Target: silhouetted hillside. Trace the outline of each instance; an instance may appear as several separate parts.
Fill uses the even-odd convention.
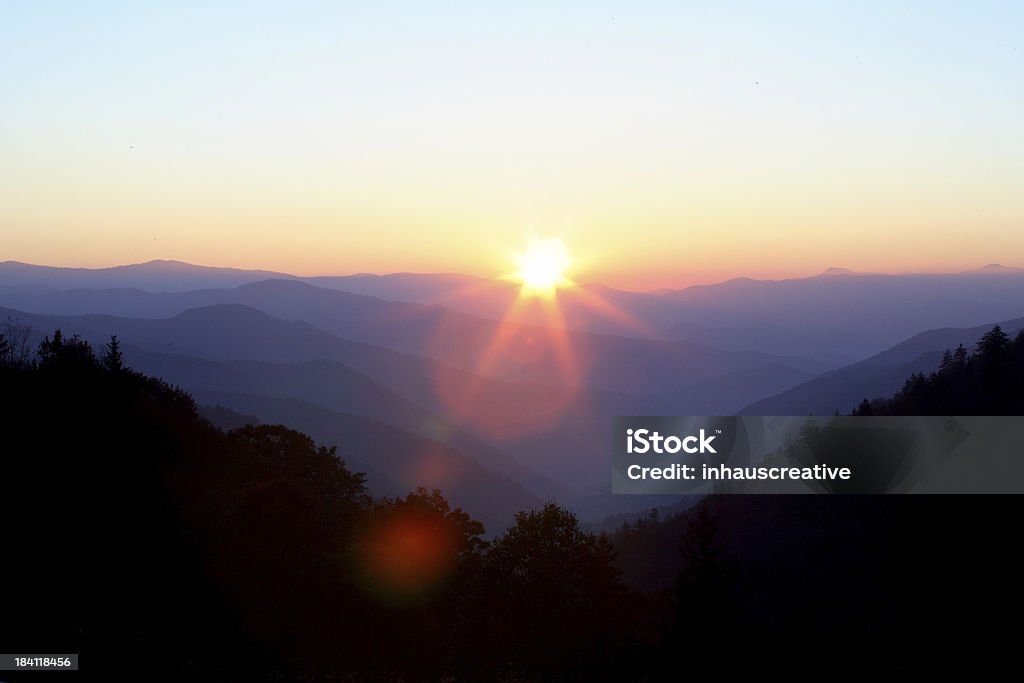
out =
[[[912,374],[905,382],[902,389],[889,399],[862,400],[853,415],[1024,415],[1024,329],[1012,341],[1000,325],[996,325],[978,340],[973,354],[962,345],[953,350],[947,349],[933,371],[928,374],[921,372]]]
[[[662,662],[668,676],[685,656],[694,675],[740,671],[769,677],[783,669],[799,672],[829,670],[842,661],[844,675],[872,675],[880,671],[970,675],[984,658],[984,667],[1013,666],[1015,631],[996,628],[964,629],[965,624],[988,624],[995,609],[1012,613],[1024,606],[1024,591],[1016,577],[1024,567],[1014,545],[1010,522],[1021,506],[1017,496],[787,496],[741,495],[708,497],[710,519],[700,520],[700,506],[668,519],[654,516],[624,526],[611,538],[624,579],[631,588],[659,598],[665,620],[672,624],[666,649],[675,656]],[[956,632],[956,647],[935,657],[935,644],[943,642]],[[744,653],[738,662],[729,656],[739,649]],[[700,632],[717,623],[717,630]]]
[[[444,491],[447,499],[484,523],[488,530],[499,532],[512,523],[516,512],[542,506],[542,499],[527,491],[518,483],[482,466],[453,448],[438,441],[418,437],[377,420],[328,410],[319,405],[292,398],[278,398],[200,389],[194,393],[199,400],[227,405],[243,413],[255,415],[262,423],[283,424],[309,435],[319,443],[335,445],[344,452],[347,464],[367,475],[367,490],[375,496],[399,496],[420,486]]]
[[[226,393],[300,400],[334,412],[366,417],[399,428],[410,435],[437,442],[459,452],[488,470],[502,474],[543,495],[554,495],[560,489],[555,484],[525,467],[508,455],[448,421],[422,408],[364,375],[336,362],[320,360],[297,363],[270,363],[251,361],[216,362],[174,354],[153,353],[126,346],[125,354],[134,367],[183,387],[204,400],[211,393]]]
[[[993,628],[962,630],[961,625],[990,622],[994,606],[1012,613],[1021,608],[1024,591],[1015,577],[1023,567],[1014,544],[1012,522],[1021,502],[1016,495],[942,496],[810,496],[720,495],[684,512],[665,518],[654,511],[638,521],[624,523],[612,537],[625,582],[636,590],[661,592],[675,607],[674,636],[705,643],[705,650],[727,655],[729,646],[702,640],[701,625],[728,623],[727,632],[748,639],[743,646],[749,662],[771,662],[778,648],[795,648],[801,667],[825,667],[842,658],[846,673],[888,671],[971,673],[982,656],[987,666],[1008,665],[1015,652],[1010,631]],[[854,415],[1019,415],[1024,413],[1024,330],[1012,341],[998,325],[982,334],[972,354],[963,346],[945,352],[933,373],[912,375],[893,398],[862,402]],[[928,649],[956,631],[958,647],[939,658],[927,656]],[[715,671],[712,665],[701,663],[697,670]],[[763,666],[766,673],[779,665],[778,661]]]
[[[517,480],[542,495],[551,495],[561,489],[486,442],[491,436],[506,430],[504,424],[546,420],[559,406],[558,399],[547,386],[484,379],[428,359],[336,337],[302,322],[285,322],[243,305],[225,305],[191,310],[173,318],[153,320],[118,318],[110,316],[42,316],[0,309],[0,317],[8,315],[41,329],[60,326],[98,344],[111,332],[120,335],[133,362],[147,372],[192,389],[206,389],[299,398],[334,410],[372,417],[429,438],[442,438],[480,463]],[[440,390],[444,387],[473,387],[480,396],[475,409],[480,418],[466,425],[453,401]],[[502,443],[515,453],[533,453],[531,444]],[[552,448],[564,447],[566,439],[555,439]],[[545,451],[533,461],[542,463]]]
[[[211,405],[207,404],[198,406],[199,414],[215,426],[225,431],[230,431],[245,426],[262,424],[262,421],[254,415],[250,415],[242,414],[238,412],[220,404]]]
[[[739,414],[754,415],[830,415],[837,411],[846,415],[865,398],[871,399],[890,396],[899,390],[908,376],[932,371],[941,361],[943,349],[953,349],[962,344],[969,347],[994,325],[990,324],[969,328],[943,328],[920,333],[881,353],[859,362],[821,375],[781,393],[758,401],[744,408]],[[1011,335],[1024,328],[1024,317],[997,323]]]
[[[508,381],[486,377],[431,359],[344,339],[302,322],[287,322],[246,306],[234,304],[192,309],[169,319],[134,319],[105,316],[43,316],[0,310],[0,316],[11,315],[43,329],[60,326],[100,343],[107,333],[117,333],[126,343],[156,352],[188,355],[217,360],[303,361],[314,359],[336,360],[366,376],[333,388],[336,396],[343,396],[350,386],[367,390],[354,392],[348,406],[365,401],[364,406],[342,409],[387,421],[422,435],[425,431],[400,418],[409,414],[408,407],[388,402],[377,393],[396,394],[436,417],[427,426],[439,420],[464,432],[507,453],[524,465],[567,487],[589,494],[595,487],[607,484],[607,422],[610,416],[628,414],[694,414],[710,405],[732,407],[720,397],[767,389],[774,382],[787,383],[785,376],[805,378],[804,374],[771,363],[763,374],[756,369],[731,375],[718,384],[710,380],[692,392],[664,377],[644,395],[605,391],[586,386],[567,387],[532,381]],[[146,369],[186,385],[253,393],[254,389],[213,385],[224,371],[178,373],[179,361],[146,365]],[[608,338],[623,346],[608,358],[609,373],[629,374],[629,363],[646,364],[645,374],[654,375],[656,359],[629,348],[638,340]],[[292,382],[283,395],[323,404],[325,381],[307,373],[301,382]],[[514,478],[543,496],[553,490],[527,478],[462,442],[458,446],[481,463]],[[712,372],[706,365],[714,362],[702,353],[691,359],[705,373]],[[684,383],[686,367],[664,361]],[[249,387],[266,384],[260,377],[243,378]],[[617,509],[606,507],[599,511],[599,518]],[[386,388],[383,392],[372,389],[371,381]],[[650,396],[661,387],[669,390]],[[255,393],[275,393],[257,388]],[[203,384],[191,383],[197,376]]]
[[[18,588],[5,596],[0,641],[13,652],[76,652],[88,679],[179,680],[631,680],[645,677],[634,636],[641,636],[635,617],[623,617],[628,601],[606,541],[581,530],[575,517],[552,503],[518,513],[509,529],[487,544],[481,538],[486,529],[435,491],[419,488],[407,494],[373,500],[367,495],[364,476],[349,469],[336,453],[295,430],[273,425],[246,425],[224,433],[200,417],[190,395],[127,368],[115,337],[97,359],[87,342],[55,332],[29,360],[12,358],[5,338],[0,338],[0,422],[4,438],[2,515],[18,522],[18,560],[4,562],[4,582]],[[388,430],[377,430],[361,446],[386,452],[409,444],[388,442]],[[5,674],[5,680],[36,680],[21,674]]]

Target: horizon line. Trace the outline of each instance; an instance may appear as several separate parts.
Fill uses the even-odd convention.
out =
[[[740,274],[720,279],[711,279],[675,287],[667,286],[645,289],[620,287],[607,284],[602,280],[590,279],[574,283],[577,287],[598,286],[629,293],[651,294],[686,290],[690,288],[714,286],[742,280],[757,282],[780,282],[810,279],[818,277],[900,277],[979,274],[1024,274],[1024,267],[1010,266],[995,262],[990,262],[978,267],[955,270],[908,270],[891,272],[875,271],[860,271],[832,265],[810,274],[778,277],[757,277]],[[457,271],[399,271],[381,272],[359,271],[343,273],[322,273],[305,275],[264,267],[244,267],[201,264],[177,259],[157,258],[144,261],[102,266],[51,265],[8,259],[0,261],[0,266],[12,265],[70,271],[106,271],[161,264],[181,266],[197,269],[231,271],[242,273],[261,273],[299,280],[331,278],[418,276],[458,277],[493,283],[503,283],[507,280],[499,274],[491,277]]]

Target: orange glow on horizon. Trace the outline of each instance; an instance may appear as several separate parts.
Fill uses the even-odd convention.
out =
[[[955,259],[932,255],[915,262],[902,257],[898,250],[862,255],[852,250],[834,258],[810,254],[798,259],[791,254],[729,246],[727,254],[695,264],[681,257],[672,247],[648,254],[603,248],[601,244],[588,245],[588,259],[572,258],[573,277],[560,286],[580,291],[575,285],[595,283],[625,291],[648,292],[664,289],[678,290],[697,285],[711,285],[737,278],[764,280],[798,279],[816,276],[833,266],[861,273],[897,275],[914,274],[944,274],[971,271],[991,263],[1017,268],[1024,267],[1024,262],[969,242]],[[490,245],[476,245],[457,260],[425,254],[411,256],[395,251],[366,259],[349,257],[339,259],[327,245],[315,252],[298,253],[284,247],[269,255],[234,248],[221,251],[167,250],[116,252],[109,248],[102,257],[90,254],[85,247],[63,257],[55,253],[9,252],[0,256],[0,261],[14,261],[33,265],[60,268],[104,269],[145,263],[155,260],[175,261],[202,267],[269,271],[301,277],[344,276],[360,274],[388,275],[396,273],[459,274],[482,279],[495,286],[520,281],[507,267],[509,253]],[[77,244],[62,237],[54,248]],[[452,299],[476,294],[471,292],[457,292]]]

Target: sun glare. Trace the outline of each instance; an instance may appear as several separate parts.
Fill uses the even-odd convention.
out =
[[[518,268],[515,276],[522,284],[523,293],[549,296],[554,294],[555,289],[571,283],[565,275],[572,262],[566,244],[556,237],[541,239],[534,239],[529,242],[525,251],[515,257]]]

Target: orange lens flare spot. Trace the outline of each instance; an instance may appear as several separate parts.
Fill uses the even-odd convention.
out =
[[[361,546],[359,560],[364,587],[385,600],[398,602],[413,601],[426,596],[446,578],[456,562],[458,549],[454,532],[443,520],[408,514],[396,514],[378,522],[368,531]]]

